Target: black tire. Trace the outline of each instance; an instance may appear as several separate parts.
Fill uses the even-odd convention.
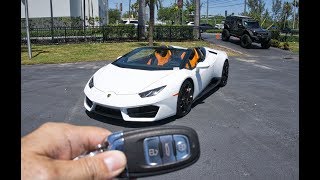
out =
[[[224,41],[228,41],[230,37],[230,34],[228,30],[227,29],[223,29],[222,34],[222,40]]]
[[[229,65],[229,64],[227,59],[224,63],[222,73],[221,80],[219,85],[220,87],[224,87],[227,83],[228,79]]]
[[[186,80],[181,86],[178,97],[177,103],[176,116],[179,118],[184,116],[190,112],[193,100],[193,98],[194,88],[192,83],[190,80]]]
[[[246,48],[250,48],[251,47],[252,41],[249,35],[247,34],[245,34],[241,36],[240,40],[241,42],[240,43],[241,47]]]
[[[261,43],[261,47],[264,49],[266,49],[270,48],[271,44],[271,40],[267,40],[269,41],[265,41]]]

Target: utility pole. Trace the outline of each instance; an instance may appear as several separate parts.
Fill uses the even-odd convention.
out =
[[[246,13],[246,0],[244,0],[244,16]]]
[[[109,22],[109,0],[106,0],[106,23],[108,26]]]
[[[293,19],[293,30],[295,27],[295,18],[296,10],[295,12],[296,8],[296,0],[294,0],[294,6]]]
[[[51,29],[52,43],[54,42],[54,37],[53,24],[53,13],[52,0],[50,0],[50,4],[51,18]]]
[[[130,12],[131,0],[129,0],[129,17],[128,22],[130,22]]]
[[[208,12],[209,0],[207,0],[207,13],[206,11],[207,15],[207,19],[206,20],[208,25],[209,20],[208,22]]]
[[[26,25],[27,37],[27,41],[28,51],[29,59],[33,58],[32,57],[32,53],[30,40],[29,25],[28,18],[29,20],[28,15],[29,17],[28,12],[28,0],[25,0],[25,13]]]

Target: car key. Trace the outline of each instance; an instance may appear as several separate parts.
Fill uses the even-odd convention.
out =
[[[200,147],[197,133],[192,128],[181,126],[172,125],[170,126],[164,126],[147,128],[143,128],[135,130],[123,131],[116,132],[109,135],[103,143],[98,145],[96,150],[79,156],[75,159],[88,156],[94,156],[95,154],[103,152],[107,150],[120,150],[126,155],[127,161],[127,165],[124,171],[120,175],[119,177],[127,177],[125,178],[148,176],[166,173],[169,172],[184,168],[196,162],[200,155]]]

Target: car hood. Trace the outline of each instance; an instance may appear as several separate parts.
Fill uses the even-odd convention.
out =
[[[112,92],[116,94],[135,94],[139,93],[143,90],[150,85],[171,74],[174,73],[174,70],[144,70],[124,68],[119,67],[112,64],[108,64],[108,65],[100,69],[94,76],[94,86],[98,89],[105,92]]]
[[[268,31],[264,29],[260,28],[253,28],[251,29],[253,32],[262,33],[267,33]]]

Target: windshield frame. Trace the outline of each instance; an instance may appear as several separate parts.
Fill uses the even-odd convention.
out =
[[[147,70],[151,71],[158,70],[172,70],[175,68],[173,67],[160,66],[156,66],[138,65],[122,63],[121,61],[124,61],[124,58],[126,58],[130,57],[140,51],[144,49],[152,49],[157,50],[155,49],[161,48],[169,50],[181,50],[186,52],[183,59],[182,58],[180,65],[176,67],[180,69],[181,69],[185,68],[186,64],[191,53],[191,50],[186,48],[178,48],[169,46],[169,47],[164,48],[160,46],[146,46],[144,47],[140,47],[133,50],[125,54],[118,59],[110,63],[118,67],[132,69]]]
[[[261,28],[260,23],[259,22],[254,20],[244,19],[243,21],[243,25],[248,28],[252,28],[256,29]],[[257,27],[255,26],[244,25],[246,24],[244,23],[254,23],[258,25]]]

